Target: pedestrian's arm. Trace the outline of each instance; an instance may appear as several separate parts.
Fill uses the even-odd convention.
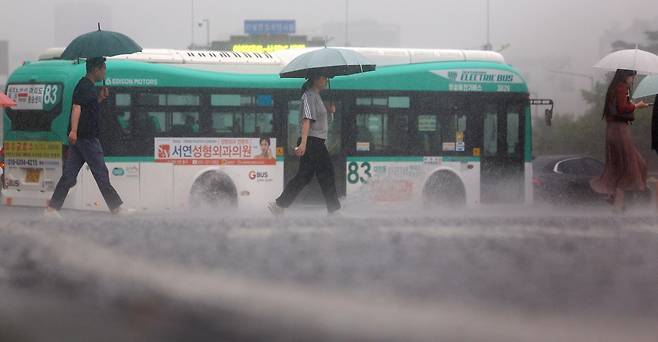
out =
[[[77,140],[77,134],[81,112],[81,108],[80,105],[75,104],[72,106],[71,119],[71,130],[69,134],[69,143],[71,144],[75,144]]]
[[[628,87],[620,86],[616,88],[617,108],[618,113],[623,114],[629,114],[635,111],[636,107],[633,103],[629,101],[628,96]]]
[[[71,119],[71,132],[75,132],[77,133],[81,111],[81,107],[78,105],[73,104],[72,108]]]
[[[102,87],[98,95],[98,103],[100,103],[102,102],[109,97],[109,91],[107,87]]]
[[[649,104],[645,102],[643,100],[635,103],[634,102],[635,109],[641,109],[649,107]]]
[[[335,103],[331,102],[329,103],[324,103],[326,109],[329,114],[334,114],[336,112],[336,108]]]
[[[295,154],[300,157],[304,155],[305,153],[308,135],[310,128],[310,119],[305,118],[302,120],[301,137],[300,145],[295,148]]]
[[[306,146],[308,135],[310,128],[310,120],[308,119],[303,119],[302,123],[301,134],[301,144],[302,146]]]

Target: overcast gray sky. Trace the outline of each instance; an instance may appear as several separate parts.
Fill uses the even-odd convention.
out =
[[[511,44],[503,53],[511,64],[530,69],[563,69],[592,75],[591,65],[607,51],[602,41],[605,32],[617,28],[620,32],[628,29],[635,20],[643,20],[658,29],[658,3],[654,0],[491,0],[491,36],[494,47]],[[486,38],[486,0],[414,0],[394,1],[372,0],[349,0],[349,19],[354,22],[369,20],[400,27],[400,46],[405,47],[444,48],[474,48],[482,45]],[[189,45],[191,37],[191,0],[115,0],[104,2],[110,11],[92,16],[77,16],[71,22],[72,27],[89,27],[88,31],[94,29],[96,21],[107,22],[105,28],[127,33],[145,47],[184,48]],[[195,0],[195,20],[210,19],[211,39],[225,39],[231,34],[241,34],[243,19],[296,19],[298,33],[322,34],[323,25],[330,22],[343,22],[345,17],[345,0],[243,0],[239,1]],[[10,69],[16,68],[23,59],[32,59],[45,48],[62,44],[55,41],[54,7],[74,3],[100,3],[96,1],[56,0],[3,0],[0,24],[0,40],[8,39],[10,43]],[[531,77],[537,96],[552,96],[552,88],[567,84],[575,92],[590,83],[586,78],[566,82],[560,79]],[[565,97],[565,110],[577,111],[579,104]],[[197,28],[195,34],[197,43],[205,42],[205,28]],[[332,42],[336,45],[343,45],[343,37],[338,37]]]

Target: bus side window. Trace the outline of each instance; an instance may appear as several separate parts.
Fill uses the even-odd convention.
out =
[[[243,116],[243,132],[246,134],[254,134],[255,132],[256,124],[255,113],[245,113],[241,116]]]
[[[333,115],[329,114],[328,131],[328,135],[326,144],[330,155],[334,155],[342,152],[342,113],[344,109],[342,105],[342,101],[334,101],[336,111]]]
[[[403,153],[409,149],[408,143],[409,139],[409,133],[408,135],[409,127],[409,123],[408,114],[396,113],[394,114],[390,114],[390,120],[396,124],[389,125],[389,129],[388,134],[390,136],[388,146],[388,150],[397,152],[398,153]]]
[[[195,135],[199,133],[199,112],[172,112],[172,126],[170,130],[171,135],[178,137],[183,137]]]
[[[131,130],[131,103],[132,105],[131,95],[127,93],[115,93],[115,107],[116,119],[121,129],[124,134],[130,134]]]
[[[115,105],[118,107],[127,107],[131,106],[131,95],[126,93],[119,93],[115,94]]]
[[[487,105],[485,109],[484,120],[484,151],[483,149],[484,156],[496,156],[498,153],[498,118],[497,109],[495,105]]]
[[[520,146],[520,116],[519,111],[517,107],[513,107],[508,109],[507,118],[507,132],[506,136],[507,140],[507,156],[520,156],[521,151]]]
[[[145,112],[139,114],[135,119],[135,127],[134,134],[138,136],[145,137],[152,137],[164,132],[166,117],[166,112]]]
[[[419,147],[422,154],[429,154],[441,152],[442,144],[442,138],[441,129],[436,115],[419,115],[417,121],[417,134],[420,146]]]
[[[249,135],[253,135],[260,136],[264,134],[272,133],[273,122],[272,124],[273,117],[273,113],[255,113],[252,112],[248,113],[243,113],[244,133]]]
[[[456,152],[461,153],[466,152],[465,143],[467,132],[467,116],[463,114],[450,114],[443,117],[442,135],[447,143],[448,142],[454,144],[454,148],[443,150],[443,152]]]
[[[273,129],[273,113],[256,113],[256,123],[255,121],[256,128],[256,132],[259,136],[263,134],[268,134],[272,133]]]
[[[121,111],[117,113],[117,120],[119,125],[124,133],[129,134],[131,131],[131,127],[130,123],[131,113],[130,111]]]
[[[222,134],[231,134],[242,133],[240,132],[235,132],[235,128],[237,127],[237,119],[240,114],[231,112],[215,112],[211,114],[212,128],[215,133]]]
[[[164,106],[167,104],[166,101],[166,95],[164,94],[160,94],[144,93],[139,95],[137,103],[137,104],[141,106]]]
[[[382,147],[387,143],[385,133],[388,123],[387,116],[381,114],[371,113],[367,113],[365,114],[358,114],[356,122],[357,130],[357,144],[361,143],[362,144],[367,143],[369,146],[366,152],[374,152],[382,149]]]
[[[390,96],[388,97],[358,97],[355,102],[356,106],[361,108],[356,110],[361,112],[356,114],[357,141],[356,148],[358,152],[395,153],[399,153],[406,154],[409,149],[409,119],[408,110],[410,107],[410,96]]]
[[[165,131],[166,123],[166,113],[162,112],[149,112],[148,115],[148,122],[149,126],[153,132],[157,134],[162,133]]]
[[[271,112],[273,105],[273,99],[272,95],[266,94],[250,95],[240,94],[211,94],[210,98],[210,102],[213,112],[211,115],[212,125],[212,130],[217,134],[221,135],[244,136],[252,136],[271,135],[273,132],[273,112]]]
[[[287,147],[291,148],[297,146],[297,140],[299,136],[299,123],[300,115],[301,101],[297,100],[288,102],[288,111],[287,130],[288,142]]]

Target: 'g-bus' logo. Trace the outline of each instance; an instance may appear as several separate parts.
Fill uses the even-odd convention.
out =
[[[252,180],[264,181],[268,180],[269,176],[268,172],[264,172],[250,171],[248,174],[249,179]]]

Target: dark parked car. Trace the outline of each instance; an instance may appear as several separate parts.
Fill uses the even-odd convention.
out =
[[[595,159],[586,156],[570,155],[549,155],[536,158],[533,162],[533,177],[534,193],[536,201],[543,201],[558,204],[572,204],[576,203],[589,204],[595,204],[604,203],[607,196],[595,193],[589,185],[589,181],[596,176],[600,176],[603,170],[603,163]]]
[[[602,174],[604,165],[601,161],[587,156],[577,155],[547,155],[538,157],[533,162],[533,182],[535,199],[539,202],[547,202],[559,205],[572,205],[576,204],[589,205],[598,205],[606,203],[608,196],[594,192],[589,185],[591,179]],[[643,193],[628,194],[626,198],[630,204],[635,202],[648,203],[651,199],[650,190]]]

